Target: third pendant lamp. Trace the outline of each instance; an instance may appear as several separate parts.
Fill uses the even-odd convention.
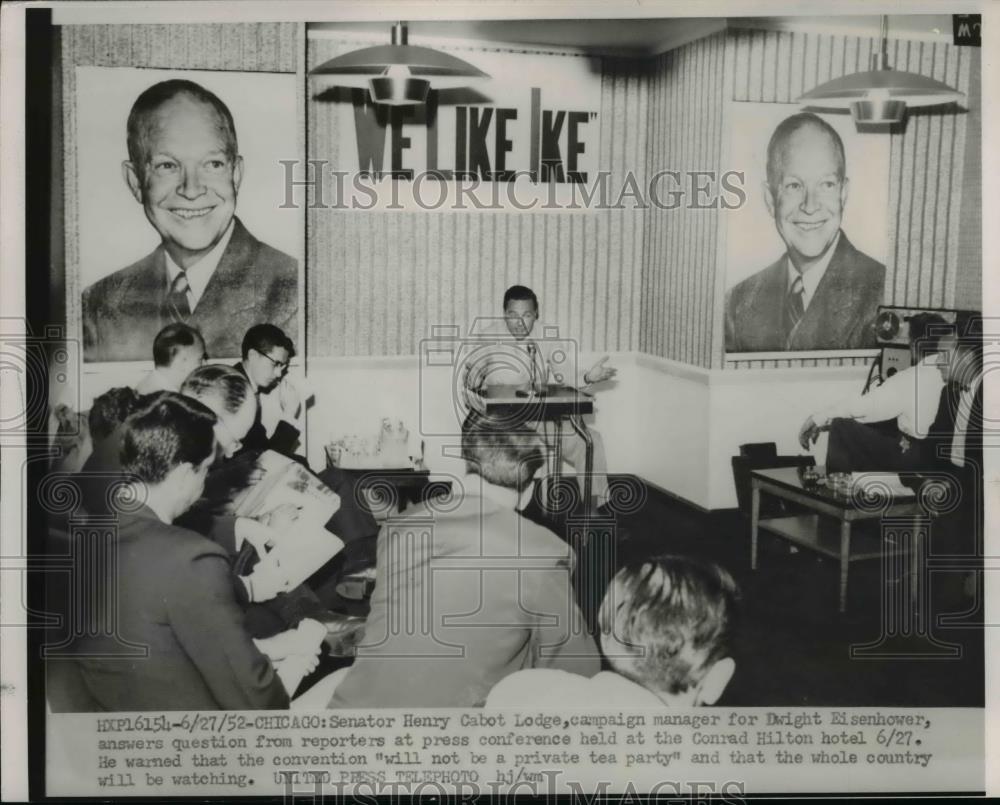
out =
[[[925,107],[961,101],[966,95],[944,83],[919,74],[891,69],[888,64],[887,44],[888,32],[888,18],[884,14],[881,18],[881,38],[879,50],[871,56],[871,70],[841,77],[827,82],[802,95],[797,102],[818,109],[849,109],[856,124],[889,126],[903,121],[908,107]]]

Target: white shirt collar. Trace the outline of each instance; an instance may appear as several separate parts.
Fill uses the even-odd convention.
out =
[[[803,294],[803,301],[804,309],[808,307],[815,292],[832,259],[838,245],[841,234],[839,230],[835,239],[821,259],[802,274]],[[795,280],[799,273],[793,264],[789,256],[786,260],[788,275],[787,289],[790,291]]]
[[[234,231],[235,221],[235,216],[231,221],[225,233],[213,249],[186,270],[189,285],[188,294],[189,305],[192,313],[196,307],[217,267]],[[164,249],[168,278],[168,289],[181,271],[180,267],[173,261],[168,251]]]

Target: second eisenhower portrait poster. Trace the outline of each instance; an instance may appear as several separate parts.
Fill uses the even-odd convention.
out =
[[[884,133],[858,133],[850,114],[814,114],[792,104],[733,102],[729,111],[731,139],[728,163],[746,171],[745,186],[748,200],[740,209],[727,212],[726,258],[725,345],[726,353],[806,352],[867,349],[875,347],[874,324],[878,306],[884,303],[888,230],[889,137]]]

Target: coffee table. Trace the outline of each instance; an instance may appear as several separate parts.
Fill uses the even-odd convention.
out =
[[[803,482],[799,467],[752,471],[751,476],[752,491],[751,512],[751,567],[756,571],[759,531],[764,530],[801,547],[840,560],[839,611],[845,611],[849,563],[856,561],[881,557],[885,548],[880,529],[853,530],[856,522],[891,517],[917,516],[923,513],[915,495],[895,497],[882,501],[880,506],[860,507],[851,496],[839,494],[823,485],[810,486]],[[791,516],[760,518],[760,499],[762,494],[768,494],[794,502],[808,509],[810,513]],[[919,555],[919,546],[911,546],[911,556]],[[891,549],[905,551],[906,547],[895,545]],[[922,538],[920,530],[914,530],[915,538]]]

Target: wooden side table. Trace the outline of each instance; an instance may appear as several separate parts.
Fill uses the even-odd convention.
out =
[[[802,482],[798,467],[752,471],[751,530],[751,566],[755,571],[757,563],[759,531],[764,530],[803,548],[838,559],[840,564],[839,611],[845,612],[849,566],[851,562],[881,557],[884,549],[882,534],[869,531],[854,532],[854,524],[860,521],[872,521],[887,517],[919,516],[922,511],[915,497],[884,500],[884,505],[862,508],[850,497],[836,494],[824,486],[808,486]],[[760,519],[760,500],[762,494],[768,494],[797,503],[815,513]],[[911,558],[918,561],[921,545],[910,546]],[[916,539],[922,539],[922,531],[915,530]]]

